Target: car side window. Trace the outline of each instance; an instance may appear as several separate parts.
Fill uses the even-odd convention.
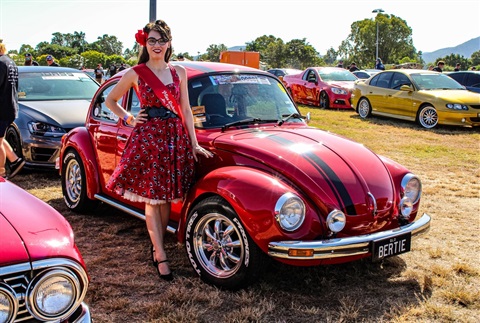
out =
[[[469,74],[466,81],[466,86],[479,87],[480,87],[480,75],[478,74]]]
[[[141,109],[141,104],[137,94],[133,88],[130,90],[131,92],[130,98],[131,96],[130,105],[130,111],[129,111],[135,118]]]
[[[116,123],[118,120],[118,116],[111,111],[106,105],[105,100],[109,93],[113,89],[114,85],[111,85],[103,90],[102,92],[98,94],[95,100],[95,106],[93,110],[93,117],[97,119],[101,119],[102,121]],[[122,105],[123,98],[119,100],[119,104]]]
[[[374,85],[371,81],[370,85],[371,85],[383,88],[389,88],[390,80],[391,78],[393,73],[379,73],[377,77],[375,79],[375,83]]]
[[[316,76],[313,70],[310,70],[308,73],[307,81],[308,80],[310,82],[315,82],[316,80]]]
[[[411,83],[407,76],[401,73],[393,73],[393,75],[390,86],[392,89],[399,90],[402,85],[411,85]]]

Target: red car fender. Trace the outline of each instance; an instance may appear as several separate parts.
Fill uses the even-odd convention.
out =
[[[84,127],[78,127],[69,132],[62,142],[69,142],[68,146],[62,146],[61,156],[60,154],[61,161],[59,170],[61,175],[63,164],[63,160],[69,149],[74,149],[80,156],[85,168],[87,188],[87,197],[94,200],[94,195],[100,191],[100,184],[99,180],[98,167],[94,150],[92,149],[93,145],[88,130]]]
[[[322,226],[312,207],[308,207],[308,202],[303,200],[308,211],[303,225],[294,232],[287,233],[281,229],[274,216],[275,204],[282,195],[288,192],[296,193],[295,190],[273,176],[260,170],[246,167],[231,166],[214,170],[198,181],[190,191],[187,201],[195,201],[191,203],[185,203],[184,216],[180,219],[178,229],[178,236],[179,241],[185,242],[185,228],[189,211],[204,198],[214,195],[218,195],[225,199],[234,209],[243,225],[253,240],[266,253],[268,249],[268,242],[289,239],[312,239],[323,232]]]

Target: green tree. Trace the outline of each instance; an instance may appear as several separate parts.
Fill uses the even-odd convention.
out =
[[[471,60],[471,64],[475,66],[480,65],[480,50],[478,51],[474,51],[476,52],[472,53],[470,60]]]
[[[422,61],[413,45],[412,36],[412,30],[403,19],[393,15],[381,14],[377,14],[375,20],[367,19],[355,22],[351,26],[351,32],[345,41],[343,41],[338,50],[340,55],[348,61],[355,61],[358,66],[365,68],[373,68],[376,60],[377,25],[378,23],[378,49],[379,57],[386,63],[397,63],[405,57],[409,57],[413,62]]]
[[[42,42],[37,45],[36,50],[37,56],[44,55],[53,55],[55,59],[59,59],[64,57],[71,56],[77,54],[77,50],[70,47],[58,45],[59,44],[51,44],[46,42]],[[44,62],[39,62],[40,65],[45,65]]]
[[[207,52],[199,57],[199,59],[204,61],[219,62],[220,60],[220,53],[229,49],[223,44],[215,45],[213,44],[208,47]]]
[[[337,62],[337,58],[338,54],[332,47],[328,49],[325,55],[324,57],[323,55],[323,59],[327,65],[332,65],[332,66]]]
[[[106,34],[102,36],[97,38],[97,40],[88,47],[92,50],[93,50],[104,53],[106,55],[112,55],[116,54],[118,55],[122,55],[123,43],[118,40],[116,36],[110,36]]]
[[[106,65],[106,58],[107,56],[103,53],[96,51],[91,51],[91,50],[85,52],[81,55],[83,59],[83,65],[87,68],[94,68],[100,63],[104,68]]]
[[[302,39],[294,39],[286,43],[286,60],[287,66],[291,66],[292,68],[303,69],[310,66],[321,66],[326,64],[319,56],[319,54],[312,46],[307,43],[305,38]]]

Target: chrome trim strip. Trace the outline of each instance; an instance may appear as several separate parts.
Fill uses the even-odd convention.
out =
[[[95,194],[94,197],[99,200],[107,204],[128,214],[138,218],[145,221],[145,215],[135,210],[113,200],[107,197],[97,194]],[[167,231],[170,233],[174,234],[176,233],[176,229],[175,229],[169,225],[167,227]]]
[[[373,241],[393,237],[411,232],[412,239],[416,238],[421,235],[426,233],[430,228],[431,217],[425,212],[420,219],[399,228],[360,236],[344,238],[338,238],[316,241],[288,241],[270,242],[268,246],[268,252],[269,256],[276,258],[300,260],[312,260],[347,257],[357,255],[366,254],[370,252],[370,243]],[[293,257],[288,255],[289,249],[301,249],[305,250],[310,249],[314,249],[314,255],[311,257]]]

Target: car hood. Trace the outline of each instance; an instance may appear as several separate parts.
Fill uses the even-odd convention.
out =
[[[471,91],[465,90],[422,90],[417,92],[427,96],[428,96],[444,100],[448,102],[455,103],[461,103],[475,105],[480,105],[480,94]]]
[[[337,208],[349,215],[360,215],[371,214],[373,205],[372,197],[376,200],[378,212],[389,212],[393,206],[394,196],[393,181],[385,165],[379,157],[371,151],[360,144],[336,135],[311,127],[292,128],[284,127],[253,129],[238,131],[228,131],[216,138],[213,143],[217,149],[229,151],[233,154],[241,154],[264,165],[270,165],[274,172],[279,173],[300,188],[318,206],[322,207]]]
[[[70,225],[65,218],[49,205],[42,201],[10,182],[0,178],[0,226],[1,230],[0,239],[0,266],[55,257],[66,257],[78,259],[79,255],[76,247],[74,247],[73,232]]]
[[[343,88],[352,90],[354,86],[354,82],[356,81],[330,81],[328,82],[327,82],[330,86],[335,87]]]
[[[86,117],[90,102],[89,100],[54,100],[50,101],[19,101],[20,108],[20,112],[29,115],[33,120],[45,122],[57,125],[67,129],[71,129],[85,124]]]

